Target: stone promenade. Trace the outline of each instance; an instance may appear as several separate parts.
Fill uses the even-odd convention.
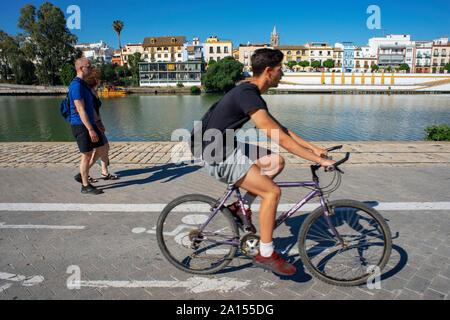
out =
[[[351,152],[352,155],[347,165],[360,166],[450,166],[450,142],[317,142],[316,144],[325,148],[337,145],[345,146],[338,151],[334,152],[336,160],[343,156],[345,152]],[[0,167],[73,167],[79,163],[80,157],[76,143],[42,142],[37,143],[33,142],[15,143],[0,143]],[[187,145],[173,142],[111,142],[110,161],[116,166],[126,166],[143,167],[167,164],[180,161],[191,161],[191,155]],[[273,150],[277,150],[283,156],[290,167],[306,167],[310,164],[305,161],[288,153],[276,145],[269,146]]]
[[[332,142],[316,143],[324,148],[338,144],[345,145],[333,158],[338,159],[347,151],[351,152],[350,161],[343,166],[344,173],[341,187],[329,196],[331,201],[345,198],[362,201],[376,208],[388,222],[393,236],[393,249],[388,265],[382,270],[380,286],[337,287],[326,284],[311,276],[301,262],[297,247],[297,234],[306,216],[318,203],[314,200],[311,207],[300,210],[274,233],[274,244],[298,269],[294,277],[279,277],[252,266],[251,260],[241,257],[233,260],[229,267],[216,274],[198,276],[182,272],[168,263],[157,246],[155,228],[159,213],[166,204],[180,195],[198,193],[217,198],[223,194],[226,186],[210,178],[198,163],[171,163],[172,156],[187,160],[187,154],[174,143],[131,143],[111,142],[111,171],[121,178],[114,181],[100,180],[96,185],[105,192],[99,196],[81,195],[79,184],[72,178],[78,171],[79,154],[75,143],[0,143],[0,300],[69,299],[127,299],[180,300],[184,299],[261,300],[285,299],[289,300],[354,299],[385,300],[409,299],[450,300],[450,142]],[[309,180],[311,175],[307,164],[282,152],[288,164],[276,181]],[[299,201],[309,190],[283,188],[279,209]],[[332,174],[321,171],[319,175],[324,185],[331,180]],[[90,172],[93,177],[100,178],[100,167],[96,164]],[[70,285],[78,278],[82,284],[79,288]]]

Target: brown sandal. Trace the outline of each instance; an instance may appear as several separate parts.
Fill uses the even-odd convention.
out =
[[[118,176],[116,175],[114,175],[110,173],[106,174],[102,174],[101,177],[104,180],[114,180],[118,179]]]
[[[90,176],[88,176],[88,179],[89,183],[96,183],[99,181],[97,179],[93,178]]]

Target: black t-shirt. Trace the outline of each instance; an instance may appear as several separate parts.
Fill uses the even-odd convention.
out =
[[[258,87],[252,83],[242,83],[231,90],[219,101],[212,113],[205,130],[203,138],[203,157],[205,161],[212,164],[224,159],[231,154],[236,146],[236,133],[250,118],[249,113],[254,110],[263,109],[268,111],[266,103],[262,98]],[[218,130],[222,135],[222,143],[216,139]],[[223,145],[219,149],[218,143]],[[212,129],[216,129],[216,131],[208,131]],[[217,155],[215,151],[220,152]]]

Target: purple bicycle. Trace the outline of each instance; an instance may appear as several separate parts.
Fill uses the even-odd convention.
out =
[[[298,237],[298,244],[300,259],[312,275],[330,284],[342,286],[351,286],[363,284],[376,272],[380,272],[387,263],[391,253],[392,243],[390,230],[384,218],[373,208],[359,201],[349,200],[328,201],[327,195],[339,187],[343,171],[338,167],[348,160],[350,154],[346,152],[346,157],[338,161],[332,166],[328,167],[327,172],[333,172],[334,176],[331,183],[325,187],[320,187],[317,171],[321,168],[319,164],[311,165],[312,181],[302,182],[276,182],[280,188],[302,187],[311,189],[310,193],[275,221],[275,230],[306,203],[315,197],[320,198],[320,206],[308,215],[302,224]],[[212,274],[224,268],[237,256],[238,248],[241,254],[253,258],[258,252],[259,236],[249,231],[249,224],[245,214],[243,220],[232,215],[225,205],[232,194],[236,193],[240,206],[243,207],[240,191],[236,186],[229,186],[223,197],[217,200],[204,195],[192,194],[182,196],[172,201],[164,208],[159,217],[156,230],[158,244],[162,252],[171,264],[186,272],[197,274]],[[341,145],[326,150],[331,151],[342,148]],[[241,237],[240,230],[245,231]]]

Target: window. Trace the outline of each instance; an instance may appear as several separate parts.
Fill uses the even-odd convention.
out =
[[[175,43],[176,41],[176,39],[175,38],[171,38],[171,43]]]
[[[215,52],[220,53],[221,53],[221,47],[219,46],[217,46],[217,51]]]
[[[291,51],[287,51],[287,54],[290,55],[291,55]]]
[[[296,54],[299,55],[300,55],[300,51],[297,51]]]
[[[224,47],[224,53],[228,53],[228,47]]]
[[[213,48],[214,47],[210,47],[209,49],[209,53],[214,53]]]

